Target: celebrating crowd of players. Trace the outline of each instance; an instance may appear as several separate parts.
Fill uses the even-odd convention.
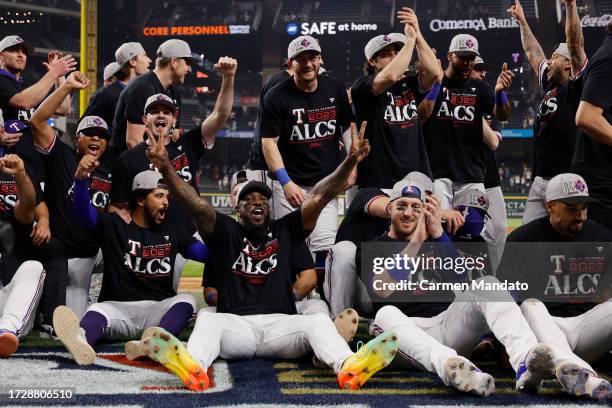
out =
[[[213,113],[197,128],[182,132],[180,125],[181,99],[175,85],[182,84],[196,58],[185,40],[171,39],[158,46],[154,67],[140,43],[123,43],[104,70],[105,85],[93,95],[78,124],[72,147],[60,138],[48,119],[69,112],[72,93],[90,85],[73,58],[53,51],[45,64],[49,72],[31,87],[21,79],[31,47],[17,35],[0,40],[0,104],[4,121],[0,141],[0,220],[13,226],[14,249],[0,258],[0,356],[8,357],[35,324],[42,335],[60,339],[79,365],[93,364],[96,357],[93,347],[101,338],[125,339],[127,358],[151,357],[173,371],[192,391],[209,388],[207,370],[218,356],[228,359],[260,357],[295,358],[313,350],[314,364],[335,370],[340,388],[357,389],[390,361],[435,372],[446,385],[485,396],[495,391],[494,379],[467,359],[482,337],[491,332],[506,349],[519,392],[537,392],[545,378],[555,377],[568,394],[612,399],[612,386],[588,365],[612,349],[612,302],[555,303],[553,307],[533,298],[518,305],[508,292],[493,300],[466,290],[450,302],[405,302],[391,289],[373,296],[363,264],[364,243],[396,245],[398,253],[416,256],[426,248],[461,258],[461,243],[480,243],[491,273],[477,278],[493,283],[513,269],[522,270],[542,259],[542,274],[566,272],[538,250],[528,256],[505,256],[505,242],[562,242],[601,243],[612,242],[612,25],[600,49],[587,59],[575,2],[566,0],[565,39],[547,59],[531,31],[518,0],[508,11],[517,19],[525,52],[545,93],[539,108],[535,131],[535,174],[522,225],[506,238],[506,214],[494,152],[502,141],[498,123],[507,119],[511,105],[506,92],[515,76],[504,63],[493,88],[485,80],[488,70],[474,36],[461,33],[452,39],[443,65],[421,33],[415,12],[405,7],[397,13],[405,32],[375,36],[365,46],[364,74],[347,91],[343,82],[320,73],[324,59],[320,43],[308,35],[289,43],[286,67],[263,84],[254,141],[246,169],[233,176],[232,197],[236,218],[219,213],[197,193],[196,165],[214,152],[215,137],[232,111],[237,60],[222,56],[214,68],[223,78]],[[187,258],[205,263],[204,294],[208,307],[199,311],[192,295],[177,293],[178,279]],[[353,354],[347,343],[357,331],[359,315],[373,320],[369,331],[377,336]],[[102,289],[97,303],[88,302],[92,270],[103,264]],[[387,285],[403,282],[411,271],[387,268],[380,277]],[[338,195],[348,189],[348,213],[338,227]],[[175,338],[197,312],[195,327],[186,345]],[[610,247],[600,247],[589,259],[609,259]],[[584,271],[596,287],[603,268]],[[413,72],[407,70],[415,51],[418,61]],[[317,286],[323,301],[310,296]]]

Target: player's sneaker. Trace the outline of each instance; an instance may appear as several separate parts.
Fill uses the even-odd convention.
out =
[[[59,340],[59,339],[54,330],[52,325],[48,324],[41,324],[38,329],[39,333],[39,337],[42,338],[55,340]]]
[[[538,393],[544,379],[554,376],[555,370],[555,358],[553,350],[546,344],[540,343],[530,350],[525,359],[520,364],[516,374],[516,390],[520,392],[529,393]]]
[[[397,336],[392,332],[384,332],[361,347],[357,352],[346,359],[340,371],[337,376],[338,384],[341,389],[359,389],[374,374],[388,365],[394,358],[397,352],[398,346]]]
[[[84,329],[80,328],[78,316],[69,308],[65,306],[60,306],[55,309],[53,316],[53,323],[54,329],[59,339],[71,354],[78,365],[90,365],[95,361],[96,355],[94,349],[87,342]]]
[[[140,340],[135,340],[126,342],[124,350],[127,359],[131,360],[135,360],[139,358],[146,357],[148,356],[148,346],[144,342],[147,338],[151,336],[155,328],[156,327],[150,327],[144,330]]]
[[[581,396],[586,395],[591,398],[599,400],[612,399],[612,385],[608,381],[598,377],[596,374],[586,368],[582,367],[577,364],[565,361],[558,364],[555,370],[555,374],[564,391],[570,395]]]
[[[359,315],[354,309],[348,308],[343,311],[338,315],[334,321],[334,323],[338,332],[344,339],[347,343],[351,341],[355,335],[357,331],[359,323]]]
[[[7,357],[14,353],[17,349],[19,345],[19,341],[18,338],[14,332],[4,329],[0,329],[0,357]]]
[[[459,391],[466,392],[471,392],[484,397],[492,394],[495,390],[494,378],[490,375],[483,372],[467,359],[457,355],[446,360],[443,366],[444,374],[449,384]]]
[[[205,369],[200,366],[192,357],[182,342],[162,328],[155,327],[151,332],[149,337],[143,340],[143,344],[148,348],[148,357],[158,362],[180,378],[187,388],[194,391],[202,391],[207,389],[210,383]]]

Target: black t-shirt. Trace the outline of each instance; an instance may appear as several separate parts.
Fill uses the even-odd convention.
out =
[[[389,227],[389,220],[384,218],[373,216],[368,213],[368,205],[375,199],[379,197],[387,197],[380,189],[370,187],[360,189],[356,195],[348,208],[345,216],[338,228],[335,242],[348,241],[353,242],[358,248],[361,244],[361,242],[368,241],[384,233]]]
[[[104,270],[102,286],[99,301],[133,301],[150,300],[159,301],[176,295],[173,285],[173,269],[175,258],[177,253],[185,254],[186,250],[196,242],[195,238],[182,227],[166,222],[155,228],[148,229],[140,227],[133,222],[126,224],[118,214],[99,213],[96,228],[96,236],[101,247],[104,260]]]
[[[232,218],[217,212],[213,234],[204,239],[210,250],[218,295],[217,312],[230,313],[241,315],[266,314],[278,313],[287,314],[295,314],[296,310],[291,288],[297,269],[307,266],[302,261],[296,263],[307,235],[302,226],[301,212],[299,209],[275,221],[271,221],[267,232],[259,236],[249,235],[241,224]]]
[[[45,185],[45,200],[49,208],[50,215],[50,226],[52,234],[60,239],[66,246],[68,257],[90,257],[96,254],[99,247],[94,234],[84,229],[77,221],[73,206],[74,175],[78,166],[80,159],[75,150],[56,138],[51,150],[43,155],[43,159],[48,176]],[[90,187],[89,191],[91,203],[99,213],[104,212],[110,202],[111,181],[111,170],[104,161],[91,175]]]
[[[577,129],[575,122],[575,117],[584,83],[582,74],[578,73],[577,78],[569,80],[558,86],[549,82],[547,78],[549,67],[545,59],[539,64],[539,83],[545,94],[539,106],[534,127],[535,145],[535,152],[534,175],[547,178],[553,177],[558,174],[565,173],[569,171],[575,145]]]
[[[417,104],[417,97],[421,94],[417,76],[405,77],[394,84],[379,95],[375,95],[371,89],[376,75],[367,75],[357,80],[352,86],[351,93],[358,124],[367,120],[367,126],[365,136],[369,141],[371,148],[371,152],[358,166],[358,176],[356,184],[360,187],[392,188],[393,185],[411,171],[418,171],[431,176],[431,172],[425,142],[418,117]]]
[[[175,118],[177,119],[176,128],[180,127],[178,120],[182,108],[181,99],[178,91],[172,85],[167,89],[165,89],[154,72],[150,71],[131,80],[125,89],[121,92],[116,108],[112,125],[112,137],[111,142],[113,149],[117,155],[126,150],[127,150],[126,138],[127,126],[127,122],[135,124],[142,124],[142,118],[144,114],[144,107],[147,99],[151,96],[160,93],[166,94],[173,99],[178,109]]]
[[[499,268],[499,275],[514,280],[522,273],[528,274],[532,271],[538,271],[543,279],[541,284],[543,296],[542,300],[547,301],[546,296],[555,296],[548,298],[554,301],[546,303],[552,315],[565,317],[580,315],[596,305],[591,302],[580,302],[576,300],[581,294],[586,294],[594,282],[603,279],[601,275],[606,263],[610,264],[612,257],[610,246],[598,246],[597,243],[612,242],[612,232],[596,222],[589,220],[585,222],[581,231],[573,238],[565,237],[552,228],[548,215],[532,221],[517,228],[508,235],[506,249]],[[575,298],[571,303],[554,302],[555,297],[570,294]],[[583,245],[573,247],[566,243],[595,243],[587,248]],[[513,246],[512,243],[529,243],[523,247]],[[557,245],[553,243],[565,243]]]
[[[607,145],[597,142],[583,131],[578,131],[575,152],[572,163],[572,171],[583,176],[589,187],[590,195],[597,198],[601,204],[612,211],[612,146]],[[584,85],[581,100],[588,102],[603,108],[603,114],[608,122],[612,124],[612,36],[608,35],[601,46],[589,61],[587,68],[583,75]]]
[[[116,203],[123,203],[128,202],[134,177],[139,173],[154,168],[146,156],[147,142],[143,141],[132,149],[123,152],[116,160],[113,169],[113,184],[111,192],[111,202]],[[198,187],[196,178],[197,164],[206,150],[202,141],[200,128],[194,128],[185,134],[176,142],[172,141],[166,145],[170,162],[180,177],[198,191]],[[182,204],[178,200],[170,198],[167,218],[167,222],[179,225],[191,232],[195,233],[195,226],[192,218]]]
[[[85,111],[79,120],[86,116],[98,116],[105,120],[111,131],[116,109],[121,92],[127,85],[120,81],[116,81],[106,86],[99,88],[91,97],[88,105]]]
[[[22,76],[18,82],[13,74],[7,71],[0,69],[0,106],[5,122],[11,120],[19,120],[25,122],[30,120],[36,108],[33,108],[26,110],[17,108],[10,105],[9,100],[14,96],[29,87],[29,85],[23,81],[23,77]]]
[[[264,83],[260,92],[260,101],[258,109],[254,135],[249,152],[249,158],[246,167],[252,170],[268,170],[268,168],[263,153],[260,134],[261,130],[260,131],[262,112],[262,106],[265,95],[276,85],[290,77],[290,74],[285,70],[283,70],[270,76]]]
[[[494,105],[494,96],[487,84],[482,81],[470,79],[463,82],[452,80],[445,76],[442,83],[442,88],[436,101],[431,115],[423,127],[424,135],[434,178],[448,178],[455,182],[472,183],[484,183],[485,163],[485,153],[488,148],[483,140],[482,115],[491,113]]]
[[[262,106],[261,138],[270,138],[279,137],[278,146],[286,169],[293,182],[303,186],[312,186],[335,170],[340,162],[340,152],[339,143],[342,132],[341,127],[349,125],[353,120],[353,116],[346,91],[342,82],[331,77],[319,76],[317,89],[313,92],[308,93],[298,89],[292,77],[280,83],[267,93]]]

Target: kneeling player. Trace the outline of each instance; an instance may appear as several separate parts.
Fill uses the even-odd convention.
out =
[[[168,190],[161,180],[161,174],[148,170],[140,173],[134,178],[130,200],[131,222],[127,225],[118,214],[97,213],[89,202],[88,175],[95,169],[97,162],[93,156],[87,155],[81,161],[75,176],[74,206],[77,217],[84,228],[95,233],[99,240],[104,258],[104,273],[99,303],[91,305],[80,322],[74,312],[66,307],[58,307],[54,314],[54,328],[59,338],[80,365],[90,365],[95,359],[95,353],[92,347],[100,338],[138,339],[148,327],[158,326],[177,336],[195,312],[196,301],[191,295],[177,294],[173,287],[173,265],[177,253],[181,253],[186,258],[202,262],[206,260],[208,252],[205,246],[180,226],[164,223],[168,205]]]

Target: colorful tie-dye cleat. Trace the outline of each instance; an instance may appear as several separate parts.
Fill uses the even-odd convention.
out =
[[[190,354],[182,342],[161,327],[149,330],[149,337],[143,340],[143,344],[147,347],[147,355],[153,360],[158,362],[173,373],[179,377],[186,387],[193,391],[204,391],[209,387],[210,383],[206,370],[197,363]]]
[[[360,389],[367,380],[374,374],[388,365],[393,359],[397,353],[398,345],[397,336],[392,332],[384,332],[361,347],[357,352],[346,359],[337,377],[340,389]]]

